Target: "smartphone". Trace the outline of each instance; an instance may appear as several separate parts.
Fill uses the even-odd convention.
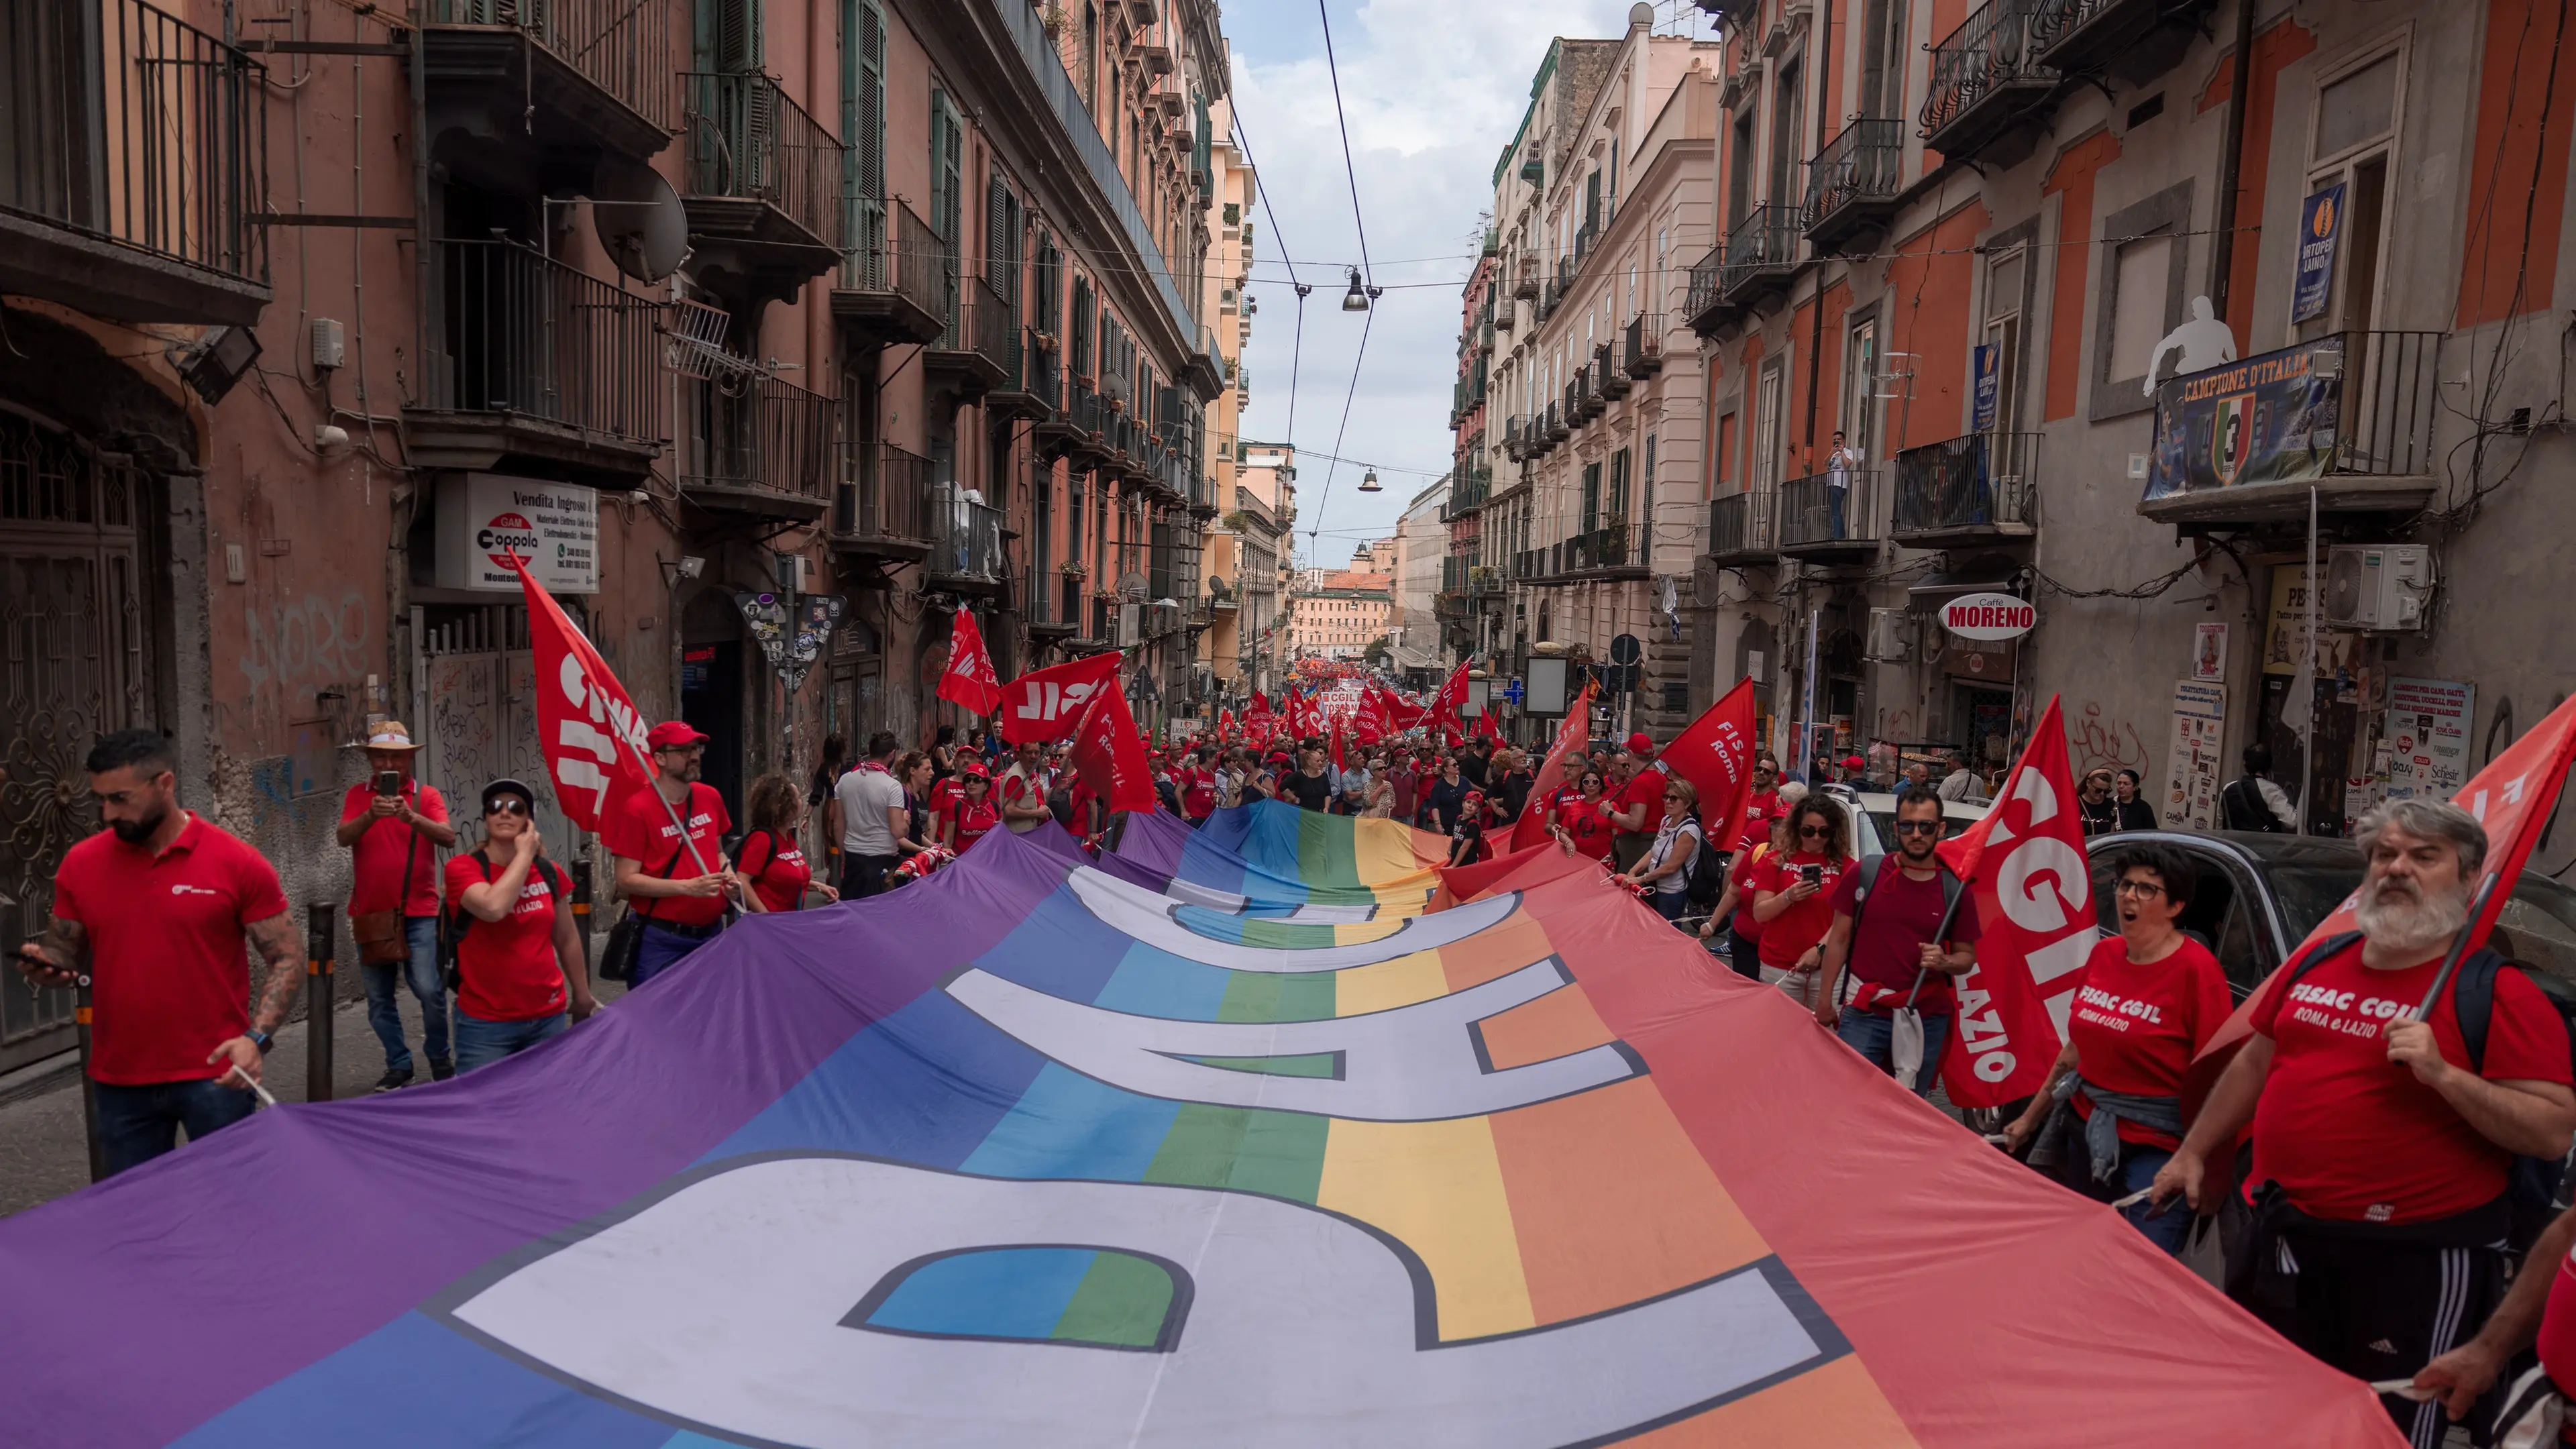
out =
[[[384,770],[375,773],[373,788],[375,794],[384,796],[399,795],[402,791],[403,782],[401,772],[394,770]]]
[[[1801,867],[1800,871],[1803,881],[1810,885],[1821,885],[1821,866],[1816,864],[1809,864]]]

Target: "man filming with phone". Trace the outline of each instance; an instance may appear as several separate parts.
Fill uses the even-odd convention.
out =
[[[370,778],[347,791],[335,840],[353,855],[353,889],[347,906],[367,994],[369,1023],[385,1049],[385,1070],[373,1090],[386,1093],[409,1084],[416,1075],[398,1007],[398,990],[406,985],[421,1008],[424,1050],[433,1081],[454,1076],[447,1001],[438,976],[436,923],[439,907],[437,851],[454,846],[458,837],[439,791],[412,778],[417,749],[402,721],[384,720],[371,727],[366,747]]]

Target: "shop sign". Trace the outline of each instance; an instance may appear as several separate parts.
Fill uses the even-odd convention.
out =
[[[437,584],[444,588],[516,593],[522,588],[507,560],[513,551],[525,560],[536,581],[554,595],[598,593],[596,492],[584,486],[471,472],[446,479],[437,496]]]
[[[2026,634],[2036,625],[2035,605],[2013,596],[1997,593],[1975,593],[1950,600],[1940,608],[1940,622],[1946,631],[1963,639],[1986,642],[1997,642],[2016,639]]]

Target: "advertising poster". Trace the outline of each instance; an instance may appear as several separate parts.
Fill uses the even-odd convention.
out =
[[[2388,754],[2387,799],[2426,798],[2445,800],[2455,795],[2467,778],[2467,735],[2474,707],[2474,686],[2457,682],[2399,677],[2391,680],[2383,728]]]
[[[2346,184],[2339,182],[2307,197],[2303,203],[2291,319],[2294,324],[2307,322],[2325,314],[2330,301],[2343,213]]]
[[[1973,430],[1979,432],[1990,430],[1996,425],[1999,409],[1999,372],[2000,348],[1994,345],[1978,345],[1974,350],[1974,401]]]
[[[2339,335],[2288,348],[2230,366],[2181,377],[2162,385],[2157,394],[2155,444],[2145,501],[2246,485],[2304,482],[2323,476],[2332,464],[2338,435],[2344,341]]]
[[[2225,678],[2228,624],[2220,623],[2199,623],[2196,628],[2192,679],[2201,682],[2219,682]]]
[[[2226,696],[2225,685],[2186,679],[2175,684],[2172,705],[2173,728],[2163,796],[2157,803],[2158,818],[2166,828],[2211,829],[2225,770],[2221,744],[2225,726]]]

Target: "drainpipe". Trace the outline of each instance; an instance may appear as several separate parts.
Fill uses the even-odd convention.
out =
[[[2226,116],[2209,293],[2215,317],[2223,323],[2227,317],[2232,279],[2233,232],[2236,225],[2238,196],[2256,0],[2239,0],[2231,73],[2231,92]]]
[[[1819,40],[1813,68],[1817,78],[1816,135],[1811,157],[1820,156],[1829,139],[1826,128],[1834,99],[1829,90],[1833,69],[1831,59],[1834,5],[1819,5]],[[1812,466],[1820,388],[1823,302],[1826,289],[1819,257],[1815,281],[1808,366],[1809,390],[1805,429],[1808,465]]]

